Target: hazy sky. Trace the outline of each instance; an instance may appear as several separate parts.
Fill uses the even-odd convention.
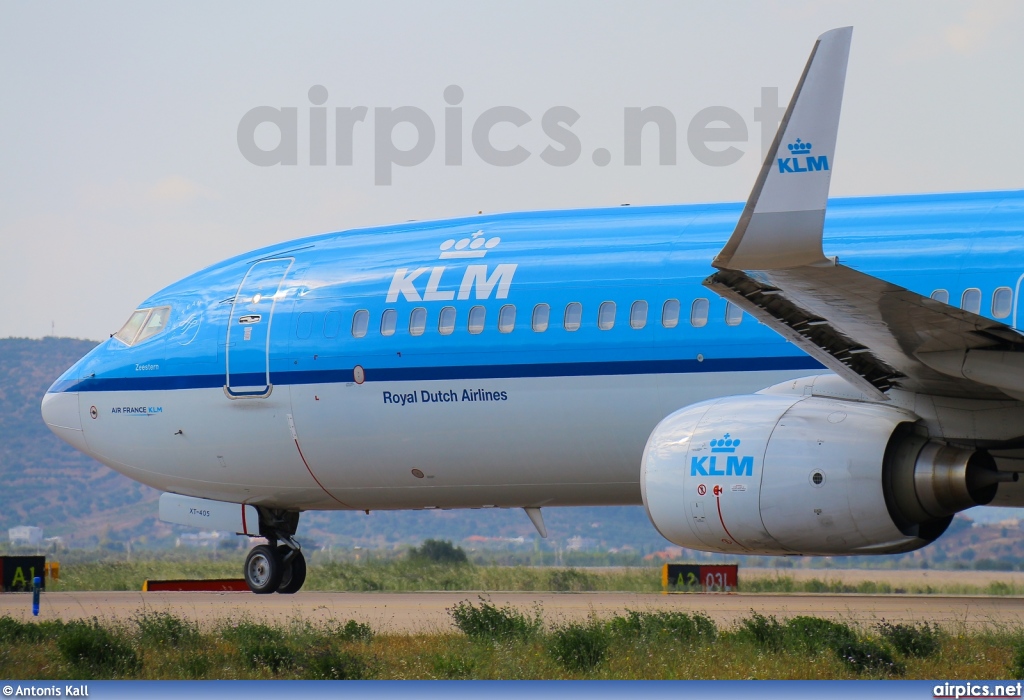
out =
[[[818,33],[851,23],[855,28],[832,190],[837,195],[1024,187],[1024,137],[1021,133],[1024,5],[1014,2],[621,2],[520,2],[505,4],[469,2],[393,3],[3,3],[0,8],[0,236],[6,264],[0,279],[0,337],[56,334],[98,339],[116,330],[144,297],[196,269],[245,250],[304,235],[365,225],[497,211],[745,199],[761,161],[760,126],[754,119],[763,87],[777,87],[785,105]],[[248,162],[238,146],[239,123],[247,112],[262,105],[297,110],[297,164],[262,167]],[[738,113],[749,133],[737,163],[718,167],[702,164],[687,145],[688,125],[702,109],[723,106]],[[375,119],[402,105],[420,108],[436,129],[436,142],[422,164],[392,169],[392,185],[376,185],[375,151],[390,142],[404,151],[416,143],[417,130],[403,123],[381,139]],[[677,122],[676,165],[659,165],[656,129],[645,130],[641,165],[624,165],[624,109],[664,106]],[[490,134],[494,148],[524,147],[530,154],[520,165],[489,165],[472,147],[472,127],[489,108],[515,106],[531,119],[520,127],[499,123]],[[544,113],[561,105],[581,115],[569,129],[581,143],[581,156],[570,166],[549,165],[540,155],[553,142],[541,124]],[[445,88],[462,88],[462,166],[446,165]],[[310,87],[326,88],[326,165],[310,165]],[[351,165],[336,165],[335,109],[361,106],[369,112],[353,129]],[[278,141],[276,128],[266,123],[251,133],[258,147],[270,151]],[[611,163],[595,165],[593,151],[606,148]]]

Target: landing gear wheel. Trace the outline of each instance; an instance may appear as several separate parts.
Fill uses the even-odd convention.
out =
[[[287,545],[278,545],[276,554],[281,565],[282,575],[276,592],[284,594],[292,594],[301,589],[306,577],[307,569],[305,560],[301,550],[293,550]],[[294,554],[290,560],[286,560],[287,555],[294,551]]]
[[[244,571],[245,580],[252,592],[258,594],[267,594],[275,592],[280,585],[283,572],[283,567],[275,549],[268,545],[258,545],[251,550],[246,559]]]

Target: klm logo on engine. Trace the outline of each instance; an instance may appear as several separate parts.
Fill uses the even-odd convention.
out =
[[[739,456],[734,453],[741,443],[740,439],[734,439],[727,432],[722,438],[710,440],[711,455],[700,457],[695,456],[691,457],[691,476],[752,476],[753,472],[754,460],[753,456]],[[725,462],[724,469],[720,467],[721,461]]]
[[[790,158],[777,158],[779,173],[789,173],[823,171],[830,170],[827,155],[811,156],[812,146],[811,142],[804,142],[797,138],[795,142],[787,145],[791,154]]]
[[[493,292],[495,299],[506,299],[518,264],[497,264],[492,270],[485,264],[467,265],[456,290],[449,281],[459,278],[450,273],[446,274],[447,266],[423,267],[414,269],[400,268],[394,273],[386,298],[387,303],[395,302],[401,297],[410,302],[431,301],[449,301],[454,299],[465,300],[472,298],[479,300],[488,300]],[[487,238],[481,229],[469,236],[460,240],[450,239],[441,243],[439,259],[482,259],[502,241],[499,237]]]

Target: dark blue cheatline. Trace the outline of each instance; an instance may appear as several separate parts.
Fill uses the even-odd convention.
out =
[[[805,370],[813,371],[823,369],[821,364],[806,355],[756,358],[731,358],[696,360],[650,360],[634,361],[451,366],[395,368],[365,368],[365,382],[453,380],[464,379],[492,379],[707,373]],[[152,377],[102,378],[92,377],[55,383],[50,389],[51,393],[82,391],[159,391],[224,387],[224,373]],[[271,372],[271,384],[278,385],[325,384],[354,382],[353,370],[319,370]],[[253,375],[233,375],[232,382],[241,386],[262,384],[266,378],[261,372]]]

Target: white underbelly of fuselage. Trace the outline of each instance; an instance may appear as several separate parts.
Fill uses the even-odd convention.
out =
[[[79,401],[88,452],[115,470],[160,490],[205,498],[300,510],[454,508],[640,504],[639,464],[647,437],[661,419],[680,407],[717,396],[751,392],[808,372],[792,371],[570,377],[279,385],[265,398],[229,399],[221,389],[81,393]]]

